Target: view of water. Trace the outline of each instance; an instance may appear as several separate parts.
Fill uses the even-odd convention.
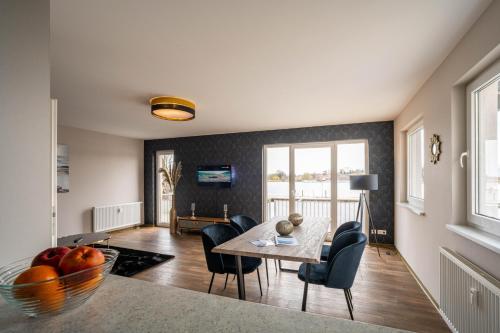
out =
[[[298,197],[319,198],[327,198],[331,197],[331,186],[329,180],[324,182],[296,182],[295,187],[296,193]],[[289,182],[267,182],[267,189],[268,197],[288,197],[289,186]],[[359,199],[359,191],[351,191],[349,188],[349,183],[348,179],[343,181],[339,181],[337,185],[337,195],[339,199]]]

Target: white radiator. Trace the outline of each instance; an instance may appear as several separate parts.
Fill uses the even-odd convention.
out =
[[[93,207],[93,232],[99,232],[115,230],[143,224],[142,223],[142,202],[135,202],[131,203],[112,205]]]
[[[440,248],[440,310],[443,317],[448,321],[448,325],[456,332],[465,333],[469,332],[474,333],[500,333],[500,282],[460,255],[446,248]]]

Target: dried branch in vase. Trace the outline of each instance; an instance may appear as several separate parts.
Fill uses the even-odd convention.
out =
[[[175,192],[176,187],[182,175],[181,176],[182,168],[182,162],[173,162],[167,164],[166,168],[160,168],[158,171],[164,178],[171,190]]]

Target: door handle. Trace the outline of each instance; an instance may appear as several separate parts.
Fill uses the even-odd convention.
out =
[[[466,151],[464,152],[462,152],[460,156],[460,164],[461,168],[464,168],[464,164],[463,161],[464,157],[468,157],[468,152]]]

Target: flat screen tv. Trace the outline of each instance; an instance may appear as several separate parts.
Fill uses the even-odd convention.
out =
[[[227,187],[231,187],[232,181],[232,173],[230,165],[219,165],[215,166],[198,166],[197,171],[197,181],[198,185],[203,186],[212,186]]]

